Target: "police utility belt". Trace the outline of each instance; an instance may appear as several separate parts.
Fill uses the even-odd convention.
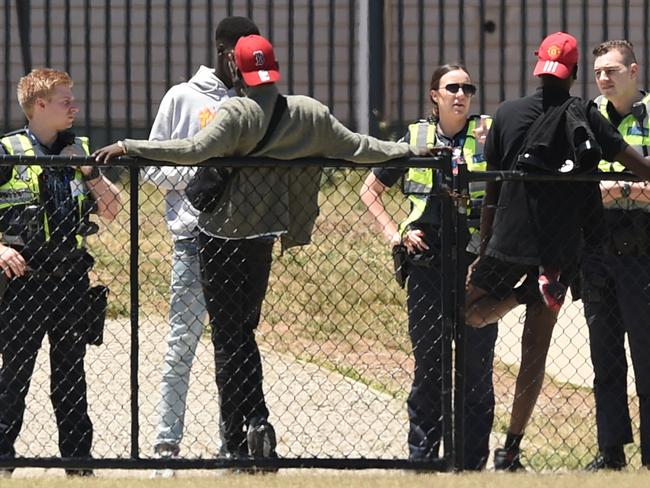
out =
[[[402,244],[395,245],[392,249],[392,253],[395,276],[396,281],[401,288],[405,287],[409,272],[413,266],[422,267],[434,267],[439,266],[440,260],[440,244],[439,229],[429,227],[425,232],[425,241],[430,249],[414,253],[409,253],[406,247]]]
[[[609,235],[607,246],[607,251],[611,254],[618,256],[634,256],[638,257],[643,256],[650,255],[650,214],[639,209],[633,210],[627,210],[605,209],[605,218]]]
[[[59,282],[64,286],[65,280],[75,279],[86,275],[93,268],[94,260],[84,247],[65,251],[54,249],[49,253],[49,242],[44,240],[44,225],[45,211],[42,205],[25,205],[18,213],[19,222],[12,222],[9,229],[2,234],[2,242],[18,250],[27,259],[28,265],[26,279],[55,284]],[[102,345],[107,308],[108,288],[102,284],[88,288],[79,301],[79,319],[75,327],[88,345]],[[78,223],[75,234],[84,237],[94,234],[98,231],[98,225],[87,218],[92,208],[83,208],[84,218]],[[2,300],[10,283],[4,273],[0,273],[0,300]],[[49,255],[43,262],[42,253]],[[86,200],[84,206],[93,204]]]

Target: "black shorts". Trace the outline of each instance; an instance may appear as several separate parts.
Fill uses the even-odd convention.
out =
[[[470,282],[473,286],[484,290],[491,296],[499,300],[503,300],[512,294],[514,288],[523,276],[538,277],[538,267],[534,266],[507,262],[493,257],[485,255],[479,261],[471,276]]]

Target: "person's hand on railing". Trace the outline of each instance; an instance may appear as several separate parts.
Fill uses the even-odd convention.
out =
[[[97,150],[92,153],[92,157],[94,157],[97,162],[102,163],[107,163],[113,158],[125,155],[126,153],[126,149],[122,141],[119,141],[115,143],[104,147]]]
[[[437,155],[437,152],[427,147],[421,147],[413,145],[409,145],[410,150],[413,156],[418,157],[428,157]]]

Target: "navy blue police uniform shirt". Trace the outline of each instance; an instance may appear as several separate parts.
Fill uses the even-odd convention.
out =
[[[425,234],[436,233],[441,225],[441,200],[433,194],[428,197],[425,220],[431,224],[426,226],[416,224],[414,227],[425,231]],[[373,173],[378,180],[385,186],[391,188],[407,174],[409,168],[373,168]],[[449,138],[437,131],[436,136],[436,147],[463,147],[464,141],[467,130],[467,124],[460,132],[453,137]],[[410,132],[408,129],[406,133],[400,140],[402,142],[410,140]]]

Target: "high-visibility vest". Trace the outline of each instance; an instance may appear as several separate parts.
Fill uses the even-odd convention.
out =
[[[39,165],[14,165],[11,178],[0,186],[0,211],[4,211],[9,208],[33,204],[41,205],[41,193],[39,178],[43,171]],[[1,138],[0,141],[9,155],[19,155],[34,156],[38,155],[30,138],[24,131]],[[84,200],[89,196],[81,171],[77,168],[74,173],[72,194],[79,212],[79,221],[83,219]],[[71,145],[74,153],[80,155],[90,155],[88,137],[75,137],[74,144]],[[51,232],[48,214],[43,211],[43,226],[45,241],[49,241]],[[76,235],[77,248],[83,247],[85,241],[82,236]]]
[[[409,198],[411,205],[410,215],[400,224],[400,231],[402,235],[414,223],[427,223],[423,219],[426,213],[428,198],[435,185],[435,175],[436,171],[431,168],[410,168],[404,180],[404,192]],[[474,131],[481,116],[471,116],[468,121],[462,152],[462,156],[469,171],[485,171],[487,166],[484,154],[484,145],[474,137]],[[432,149],[438,146],[436,135],[436,122],[432,119],[426,119],[409,125],[410,144],[422,149]],[[485,182],[470,182],[469,188],[471,204],[467,209],[478,208],[485,194]],[[492,125],[492,118],[488,116],[485,121],[488,128]],[[474,233],[478,229],[469,229]]]
[[[650,118],[650,94],[646,94],[641,101],[646,107],[646,114],[644,120],[640,123],[634,115],[630,114],[626,115],[618,125],[617,129],[623,137],[626,142],[641,154],[645,156],[649,154],[650,144],[649,124]],[[618,162],[611,162],[603,160],[599,163],[599,170],[605,172],[620,172],[626,170],[625,166]],[[608,100],[602,95],[596,98],[594,102],[597,106],[599,111],[606,119],[611,121],[607,109]]]

